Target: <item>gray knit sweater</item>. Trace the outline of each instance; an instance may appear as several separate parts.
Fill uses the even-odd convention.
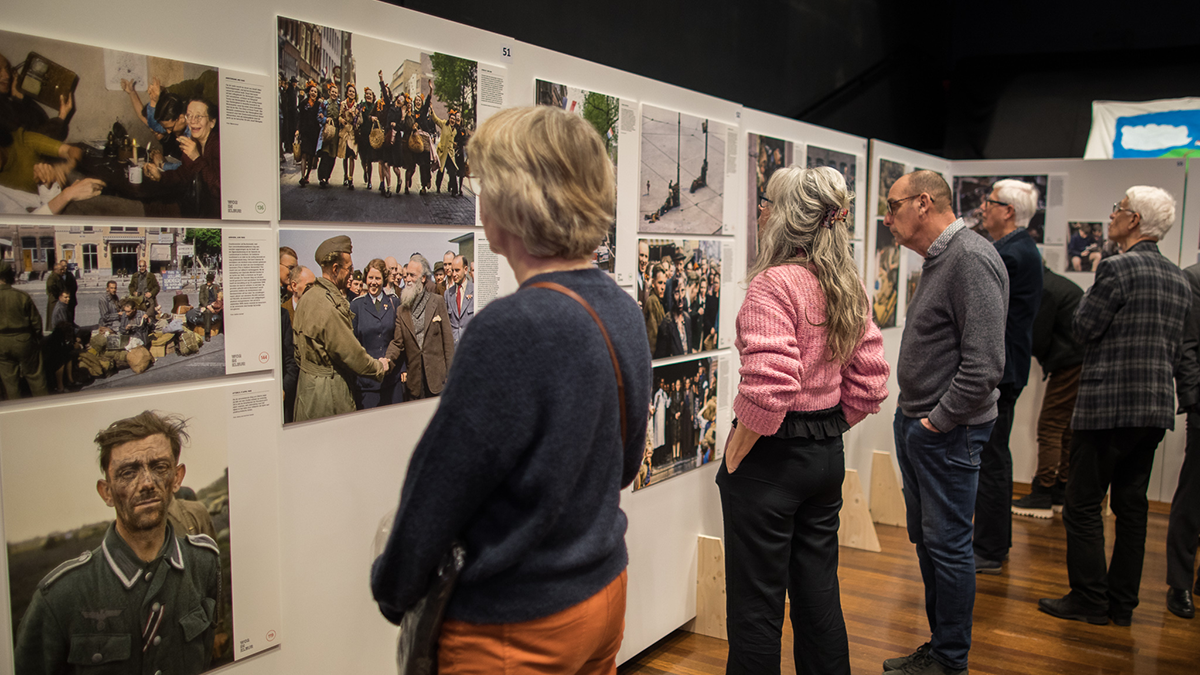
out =
[[[996,417],[997,386],[1002,376],[1005,363],[1004,341],[1008,293],[1008,280],[1004,265],[992,244],[963,226],[961,219],[948,228],[934,245],[925,260],[919,285],[909,303],[896,373],[900,390],[898,404],[904,415],[914,418],[927,417],[938,430],[947,432],[959,425],[984,423]]]

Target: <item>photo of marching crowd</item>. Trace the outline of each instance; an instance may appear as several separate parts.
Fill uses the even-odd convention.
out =
[[[536,104],[556,107],[581,116],[597,131],[604,143],[607,154],[613,165],[614,175],[614,215],[619,196],[616,192],[616,176],[618,157],[618,131],[617,124],[620,112],[620,101],[615,97],[541,80],[535,80],[535,90]],[[616,221],[614,216],[608,232],[593,254],[593,264],[611,275],[615,275],[616,233]]]
[[[643,312],[652,358],[659,359],[714,350],[719,347],[720,313],[720,293],[722,262],[719,241],[700,240],[640,239],[638,243],[638,272],[636,280],[637,300]]]
[[[88,216],[221,218],[221,179],[217,70],[207,66],[0,31],[0,184],[0,213],[81,215]]]
[[[706,358],[655,367],[652,382],[653,392],[643,462],[634,483],[635,491],[691,470],[721,457],[716,441],[717,376],[715,359]]]
[[[279,281],[285,424],[439,396],[442,390],[456,347],[474,314],[474,235],[469,232],[353,232],[349,236],[314,230],[285,230],[280,233]]]
[[[220,229],[102,226],[0,225],[0,376],[3,398],[10,401],[34,396],[179,381],[225,375],[224,303]]]
[[[477,188],[471,181],[466,146],[477,123],[477,62],[432,52],[281,17],[278,21],[281,220],[292,220],[474,225]]]

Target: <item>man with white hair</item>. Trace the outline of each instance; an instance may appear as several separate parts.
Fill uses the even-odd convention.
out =
[[[1005,366],[998,388],[997,417],[989,438],[980,455],[980,473],[975,505],[973,546],[977,573],[999,574],[1011,546],[1012,457],[1009,442],[1016,402],[1028,379],[1033,339],[1032,330],[1043,290],[1042,261],[1035,242],[1026,229],[1038,206],[1038,191],[1034,185],[1009,179],[998,181],[979,208],[982,224],[992,239],[1006,270],[1009,281],[1008,305],[1004,336]]]
[[[396,361],[402,356],[407,367],[405,400],[415,400],[440,395],[453,359],[455,344],[444,297],[427,291],[425,284],[432,276],[428,260],[419,254],[414,254],[404,269],[405,283],[399,298],[400,305],[396,314],[394,337],[386,352],[388,361]]]
[[[1099,262],[1094,283],[1081,300],[1073,321],[1076,335],[1085,348],[1078,395],[1072,422],[1071,468],[1063,517],[1067,538],[1067,567],[1071,591],[1065,597],[1039,599],[1039,609],[1056,617],[1103,625],[1111,620],[1119,626],[1130,626],[1133,608],[1137,606],[1146,535],[1148,485],[1157,446],[1175,421],[1174,367],[1179,360],[1186,319],[1191,302],[1189,286],[1183,272],[1159,252],[1157,243],[1175,223],[1175,200],[1158,187],[1133,186],[1113,208],[1107,234],[1124,253]],[[1101,502],[1111,486],[1110,505],[1116,516],[1115,539],[1111,563],[1107,568]]]

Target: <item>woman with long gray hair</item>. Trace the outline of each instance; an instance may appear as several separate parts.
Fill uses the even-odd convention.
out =
[[[748,275],[748,292],[736,320],[741,380],[734,403],[735,421],[716,480],[721,494],[726,546],[727,625],[729,640],[728,673],[779,673],[785,590],[790,597],[797,673],[850,673],[848,643],[837,578],[839,516],[844,468],[842,433],[878,409],[887,394],[888,365],[884,356],[881,333],[869,316],[869,301],[851,256],[847,216],[853,196],[840,173],[828,167],[804,169],[793,166],[774,172],[759,206],[759,254]]]

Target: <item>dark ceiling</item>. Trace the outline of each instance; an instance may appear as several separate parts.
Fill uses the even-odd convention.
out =
[[[387,0],[398,5],[780,115],[956,159],[1082,156],[1091,123],[1091,100],[1142,100],[1200,95],[1200,2],[1105,2],[884,2],[880,0],[621,1],[585,5],[547,0],[515,2],[471,0]]]

